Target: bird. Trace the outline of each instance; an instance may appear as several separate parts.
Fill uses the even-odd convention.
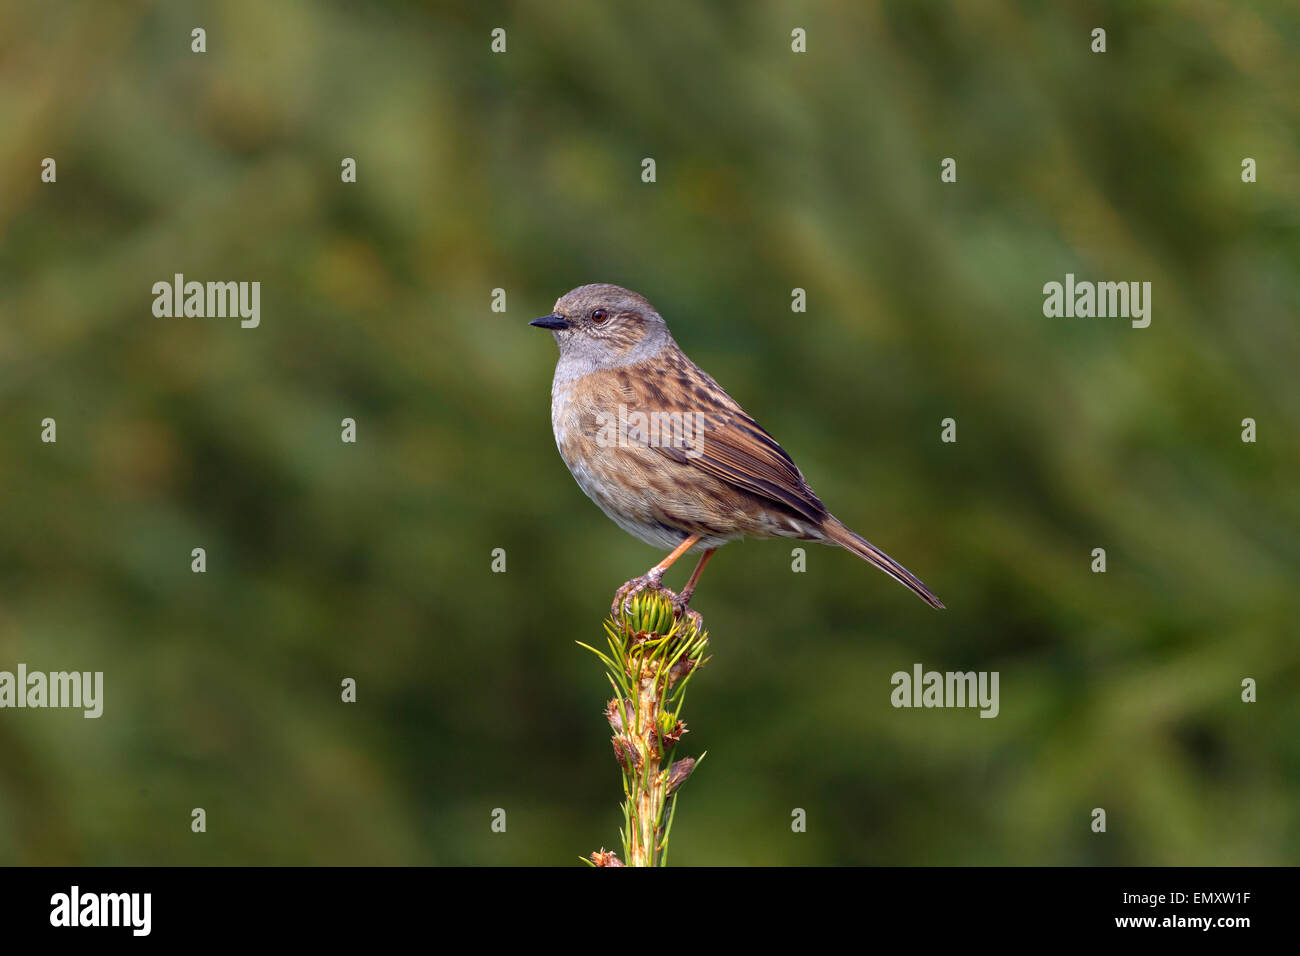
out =
[[[645,589],[667,591],[661,584],[665,572],[685,553],[700,553],[698,564],[680,594],[669,593],[676,614],[695,613],[689,606],[704,568],[719,546],[741,538],[788,538],[837,546],[872,564],[938,610],[945,606],[913,573],[831,515],[784,448],[678,346],[661,314],[641,295],[614,284],[596,283],[576,287],[558,298],[551,313],[528,324],[551,331],[560,351],[552,384],[552,426],[559,453],[579,487],[619,527],[647,544],[670,551],[661,561],[617,590],[610,613]]]

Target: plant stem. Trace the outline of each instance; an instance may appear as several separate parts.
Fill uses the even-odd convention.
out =
[[[609,654],[590,648],[605,664],[616,696],[608,702],[605,715],[613,730],[612,746],[623,776],[624,806],[623,851],[628,866],[664,866],[669,835],[675,814],[676,791],[698,764],[692,757],[674,761],[675,747],[687,729],[680,718],[687,683],[699,666],[707,661],[708,637],[698,613],[673,614],[673,593],[663,590],[641,592],[605,623]],[[588,859],[594,866],[625,866],[614,853],[601,850]]]

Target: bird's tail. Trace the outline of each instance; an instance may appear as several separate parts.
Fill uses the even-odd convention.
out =
[[[848,550],[879,569],[909,589],[933,608],[944,609],[944,605],[923,583],[900,564],[833,517],[828,517],[823,524],[822,530],[828,540]]]

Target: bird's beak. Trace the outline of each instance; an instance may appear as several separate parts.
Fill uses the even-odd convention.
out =
[[[556,314],[552,314],[533,320],[528,324],[553,331],[570,328],[570,322],[563,316]]]

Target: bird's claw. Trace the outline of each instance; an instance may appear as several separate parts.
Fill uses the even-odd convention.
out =
[[[661,585],[662,575],[652,571],[626,582],[617,590],[611,608],[611,614],[616,618],[622,610],[631,610],[631,599],[644,590],[654,590],[668,597],[671,603],[675,618],[686,619],[697,629],[702,628],[702,615],[688,606],[691,594],[679,594]]]
[[[611,606],[611,614],[617,618],[621,610],[631,610],[630,603],[632,598],[648,588],[657,591],[666,591],[660,585],[662,575],[655,575],[652,571],[625,582],[617,591]]]
[[[696,630],[702,630],[703,620],[699,612],[688,606],[689,595],[671,595],[672,605],[675,617],[687,621]]]
[[[632,610],[632,598],[644,591],[657,591],[672,602],[672,616],[678,619],[684,619],[694,626],[695,630],[701,630],[705,621],[698,612],[688,605],[690,594],[680,594],[662,586],[662,575],[656,575],[652,572],[626,582],[614,594],[614,604],[610,604],[610,614],[615,618],[619,617],[620,611]]]

